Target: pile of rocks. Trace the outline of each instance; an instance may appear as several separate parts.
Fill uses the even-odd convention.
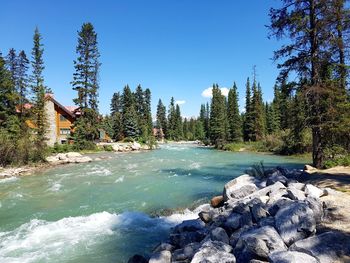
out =
[[[114,143],[113,142],[112,147],[115,152],[127,152],[134,151],[147,150],[151,150],[151,148],[147,145],[141,145],[141,144],[137,142],[132,142],[134,143]]]
[[[74,152],[69,152],[67,153],[60,153],[56,155],[47,157],[46,160],[49,163],[54,165],[70,163],[84,163],[91,162],[92,160],[90,157],[81,155],[80,153]]]
[[[29,173],[33,168],[28,167],[10,168],[4,168],[0,167],[0,179],[3,178],[7,178],[11,177],[18,176]]]
[[[350,236],[344,233],[333,231],[318,233],[318,226],[325,217],[326,205],[321,201],[321,196],[333,194],[331,190],[321,189],[309,184],[300,183],[294,179],[304,175],[300,171],[277,168],[265,171],[264,179],[258,179],[249,175],[243,175],[227,183],[224,188],[222,197],[218,197],[200,211],[198,219],[184,221],[173,229],[168,241],[157,246],[149,260],[136,255],[130,258],[129,262],[146,262],[159,263],[182,262],[210,262],[214,263],[243,262],[255,263],[262,262],[288,263],[315,262],[343,262],[343,258],[350,255]]]

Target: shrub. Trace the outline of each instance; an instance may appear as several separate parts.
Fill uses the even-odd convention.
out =
[[[31,133],[27,131],[22,131],[20,136],[17,134],[16,136],[4,130],[0,130],[0,166],[15,165],[24,165],[28,164],[32,162],[39,162],[44,160],[48,152],[48,148],[47,148],[45,143],[39,142],[35,142],[32,137]]]
[[[338,145],[334,145],[334,146],[324,149],[325,160],[324,164],[324,168],[329,168],[337,166],[350,166],[350,155],[347,151],[347,150],[342,147]]]
[[[126,143],[130,142],[134,142],[134,139],[131,137],[125,137],[122,142]]]
[[[260,163],[253,164],[251,168],[251,169],[244,171],[248,174],[254,177],[258,178],[262,178],[266,177],[265,169],[263,161],[260,161]]]
[[[73,144],[73,149],[78,151],[85,150],[91,150],[95,151],[97,148],[96,144],[94,142],[85,140],[80,140],[82,141],[76,142]]]
[[[109,152],[114,151],[112,146],[110,145],[103,145],[103,150],[104,150]]]
[[[55,142],[54,147],[50,148],[50,152],[53,153],[64,153],[68,152],[73,151],[75,150],[74,145],[70,144],[60,144],[56,143]]]

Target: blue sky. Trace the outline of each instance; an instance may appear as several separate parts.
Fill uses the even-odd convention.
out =
[[[278,73],[276,66],[271,59],[274,52],[281,44],[267,38],[268,31],[265,25],[269,24],[268,10],[280,2],[276,0],[223,0],[219,1],[209,0],[98,0],[64,0],[58,1],[36,0],[1,0],[0,5],[1,11],[0,22],[1,33],[0,50],[5,55],[12,46],[17,50],[24,50],[30,54],[34,29],[37,25],[43,37],[45,69],[44,74],[46,84],[54,91],[56,99],[66,105],[73,105],[72,99],[76,96],[70,84],[74,70],[73,61],[76,57],[75,50],[77,39],[77,32],[84,22],[92,22],[97,32],[102,65],[100,75],[100,111],[105,114],[109,112],[110,99],[115,91],[121,91],[126,83],[133,89],[139,84],[144,88],[150,88],[152,92],[152,110],[154,114],[159,97],[168,106],[171,96],[180,101],[186,101],[181,106],[183,116],[193,116],[198,115],[200,104],[211,100],[201,95],[203,91],[216,82],[222,87],[231,87],[235,80],[240,93],[240,105],[244,107],[245,83],[247,77],[251,77],[253,65],[257,66],[257,79],[261,84],[265,100],[271,101],[273,92],[272,88]]]

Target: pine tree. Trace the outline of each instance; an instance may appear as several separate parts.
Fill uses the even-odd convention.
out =
[[[226,140],[226,136],[225,125],[226,121],[225,116],[226,116],[225,97],[221,94],[221,90],[219,88],[217,84],[214,84],[212,89],[212,93],[213,95],[211,103],[210,122],[210,138],[212,143],[217,147],[219,147],[223,145]]]
[[[44,69],[43,54],[44,50],[41,42],[42,38],[39,31],[36,27],[33,38],[34,45],[32,51],[32,59],[31,63],[33,71],[31,77],[31,84],[33,96],[34,108],[33,106],[34,120],[36,127],[37,132],[36,135],[36,141],[40,152],[44,148],[46,139],[47,123],[47,118],[45,108],[45,96],[46,88],[44,85],[43,71]]]
[[[325,1],[309,0],[303,0],[292,2],[289,0],[284,0],[280,8],[270,10],[271,26],[270,24],[271,35],[279,39],[283,37],[288,37],[288,44],[281,47],[281,49],[275,52],[275,60],[284,60],[277,66],[281,69],[280,80],[286,80],[291,71],[295,71],[300,77],[300,82],[303,83],[302,91],[306,96],[308,109],[307,116],[309,126],[312,130],[313,165],[319,168],[323,166],[325,158],[324,150],[326,149],[327,141],[327,137],[323,132],[328,129],[324,129],[323,115],[327,114],[327,107],[324,107],[324,94],[329,93],[332,86],[328,86],[328,80],[324,72],[328,71],[328,67],[334,63],[334,48],[339,51],[338,60],[338,67],[341,80],[341,86],[344,86],[344,66],[345,58],[340,58],[346,53],[342,34],[344,31],[344,16],[345,6],[343,1],[330,1],[332,8],[326,8]]]
[[[241,141],[242,137],[242,127],[240,114],[239,112],[238,95],[236,83],[234,83],[233,87],[229,92],[228,97],[228,101],[227,114],[229,126],[229,140],[233,142],[236,142]]]
[[[157,127],[159,135],[158,133],[157,135],[158,139],[161,139],[163,136],[167,137],[167,125],[166,112],[166,108],[163,104],[161,100],[162,99],[159,99],[157,107],[157,111],[156,115],[157,121]]]
[[[100,65],[99,60],[100,55],[98,49],[97,35],[92,24],[90,23],[84,23],[80,31],[78,31],[78,43],[76,48],[77,58],[74,62],[75,73],[73,75],[73,80],[72,82],[73,90],[77,91],[77,98],[74,99],[75,104],[80,107],[81,115],[78,120],[74,125],[75,128],[73,136],[76,144],[79,148],[86,147],[90,148],[93,147],[93,141],[98,138],[99,134],[98,127],[99,123],[98,104],[98,94],[99,84],[98,77]]]

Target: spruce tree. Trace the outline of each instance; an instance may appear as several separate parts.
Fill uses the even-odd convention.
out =
[[[236,83],[234,83],[233,88],[229,90],[228,99],[227,115],[228,119],[229,127],[229,140],[233,142],[236,142],[241,141],[242,137],[242,127],[240,114],[239,112],[238,95]]]
[[[44,85],[43,71],[44,69],[43,54],[44,50],[41,42],[42,38],[39,31],[36,27],[33,38],[34,45],[32,49],[32,59],[31,63],[32,67],[31,83],[33,98],[33,102],[34,106],[33,109],[34,117],[34,121],[36,125],[36,142],[40,153],[45,145],[46,138],[47,124],[47,118],[45,108],[45,96],[46,88]]]
[[[256,83],[254,80],[252,90],[253,88],[252,105],[251,104],[252,112],[253,133],[252,131],[253,136],[252,137],[253,141],[258,141],[262,139],[264,135],[265,131],[265,117],[264,104],[262,98],[262,93],[261,89],[260,84],[256,85]]]
[[[23,122],[24,109],[24,105],[27,101],[28,87],[29,82],[28,75],[29,61],[27,58],[26,54],[23,50],[19,53],[18,58],[18,70],[17,74],[18,80],[18,86],[19,104],[20,116]]]
[[[11,48],[6,58],[6,61],[7,67],[11,77],[12,84],[14,88],[14,90],[18,92],[18,58],[15,49]]]
[[[211,103],[210,120],[210,138],[213,145],[214,143],[216,147],[220,147],[221,146],[225,143],[226,139],[226,135],[225,126],[226,121],[225,116],[226,116],[225,97],[222,95],[218,85],[214,84],[212,89],[212,93],[213,95]]]
[[[252,117],[252,102],[251,91],[250,82],[249,78],[247,78],[246,87],[246,101],[244,118],[243,131],[244,142],[245,141],[249,141],[253,140],[253,133],[254,125]]]
[[[82,26],[80,31],[78,31],[78,43],[76,48],[76,52],[78,56],[74,63],[75,72],[73,75],[73,82],[72,80],[73,90],[77,91],[78,95],[74,102],[79,106],[82,111],[87,108],[89,108],[96,112],[97,112],[98,96],[98,90],[99,86],[98,79],[99,68],[100,66],[99,59],[100,55],[98,49],[97,35],[92,24],[90,23],[84,23]]]
[[[0,54],[0,127],[1,127],[5,128],[7,125],[11,116],[14,115],[15,111],[16,103],[16,98],[17,96],[11,79],[11,75],[10,73],[7,69],[5,59],[1,56],[1,52]]]
[[[89,148],[94,147],[92,142],[99,137],[98,124],[99,126],[98,101],[98,95],[99,83],[98,79],[100,66],[99,59],[100,55],[98,49],[97,35],[92,24],[90,23],[84,23],[78,33],[78,43],[76,48],[77,58],[74,62],[75,73],[73,75],[73,80],[72,82],[73,90],[77,91],[77,98],[74,99],[75,104],[80,108],[81,115],[78,120],[74,125],[75,129],[73,135],[76,145],[80,148],[86,147]]]
[[[143,135],[145,139],[149,140],[153,135],[153,126],[151,108],[151,93],[150,89],[147,88],[144,92],[144,103],[143,107],[144,111],[144,115],[143,115],[145,122],[145,130]]]
[[[176,115],[175,102],[174,98],[172,96],[168,110],[168,119],[167,134],[167,139],[174,140],[175,140],[176,119]]]
[[[163,136],[167,137],[167,122],[166,113],[166,109],[165,104],[164,106],[160,98],[157,106],[157,114],[156,112],[157,124],[158,133],[157,136],[159,140]]]
[[[113,133],[111,133],[113,139],[117,141],[122,140],[124,136],[123,134],[122,115],[122,98],[119,92],[115,92],[117,93],[114,93],[111,101],[111,118]]]
[[[131,91],[128,85],[127,84],[124,88],[123,92],[122,101],[123,108],[122,109],[122,115],[123,133],[126,137],[130,137],[134,139],[136,139],[139,137],[140,133],[139,121],[136,109],[135,100],[134,94]]]
[[[177,142],[178,141],[182,139],[183,139],[184,134],[183,133],[183,124],[180,107],[177,103],[175,109],[175,110],[175,119],[174,134],[174,138]]]

